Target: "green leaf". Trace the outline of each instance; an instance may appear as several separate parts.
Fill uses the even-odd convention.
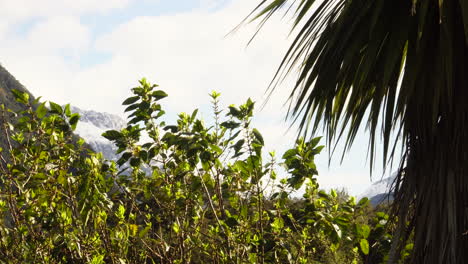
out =
[[[368,198],[367,197],[363,197],[365,198],[360,199],[358,203],[359,208],[360,207],[367,206],[370,202]]]
[[[75,113],[71,115],[69,121],[70,127],[71,125],[72,130],[75,130],[79,120],[80,116],[78,113]]]
[[[338,240],[342,238],[342,232],[340,228],[337,224],[332,224],[333,230],[334,233],[337,239]]]
[[[122,155],[117,162],[118,165],[121,166],[126,162],[132,157],[132,154],[130,152],[126,152],[122,154]]]
[[[50,110],[51,113],[59,114],[59,115],[63,114],[63,110],[61,106],[53,102],[49,102]]]
[[[146,162],[148,159],[148,152],[143,150],[139,152],[139,158],[144,161]]]
[[[91,261],[91,264],[103,264],[104,262],[104,255],[97,255],[93,257]]]
[[[173,231],[177,234],[180,232],[180,227],[175,221],[172,226]]]
[[[234,129],[240,126],[240,123],[239,122],[231,121],[226,121],[222,123],[219,125],[228,129]]]
[[[282,159],[285,159],[286,160],[294,156],[298,153],[297,149],[290,149],[284,153],[282,157]]]
[[[313,148],[317,146],[321,139],[321,137],[317,137],[313,138],[310,142],[311,148]]]
[[[26,104],[29,102],[29,94],[25,92],[22,92],[16,89],[13,89],[11,90],[15,98],[15,100],[21,103]]]
[[[125,214],[125,210],[126,211],[124,206],[123,205],[119,205],[118,209],[116,213],[116,216],[120,219],[124,219]]]
[[[244,139],[240,139],[236,144],[231,147],[234,148],[236,154],[239,153],[240,150],[245,142],[245,140]]]
[[[161,90],[156,90],[158,91],[154,91],[152,94],[153,98],[155,98],[155,100],[159,100],[168,96],[168,94]]]
[[[138,167],[141,163],[141,159],[139,158],[134,158],[130,159],[130,165],[133,167]]]
[[[136,109],[139,108],[140,104],[133,104],[129,106],[124,110],[124,112],[128,112]]]
[[[198,112],[198,109],[195,109],[192,113],[191,118],[190,119],[192,123],[195,119]]]
[[[360,243],[360,248],[362,252],[364,255],[368,255],[369,253],[369,244],[367,240],[365,239],[361,239],[359,245]]]
[[[132,96],[134,97],[130,97],[125,100],[122,104],[123,105],[129,105],[134,103],[140,99],[140,97],[138,96]]]
[[[101,135],[104,137],[109,140],[114,141],[112,140],[117,140],[121,138],[122,138],[122,134],[118,131],[114,130],[109,130],[105,132]]]
[[[240,110],[233,105],[229,106],[229,115],[234,116],[232,117],[240,118],[240,114],[241,114]]]
[[[39,103],[42,97],[40,96],[36,98],[35,98],[33,102],[34,105],[40,104]]]
[[[41,119],[47,114],[48,110],[45,106],[45,103],[42,103],[37,107],[36,112],[36,116],[40,119]]]
[[[272,224],[271,225],[272,228],[278,230],[282,229],[284,226],[284,222],[281,217],[276,217]]]
[[[320,190],[318,193],[318,195],[319,197],[328,201],[331,200],[329,195],[323,190]]]
[[[71,113],[70,104],[66,104],[64,108],[64,112],[67,117],[70,117],[71,115]]]
[[[138,236],[141,238],[142,238],[150,231],[151,227],[151,225],[149,225],[147,226],[139,232]]]
[[[356,227],[358,236],[361,238],[367,239],[370,233],[370,227],[368,225],[364,224],[358,224]]]
[[[169,130],[173,133],[176,133],[178,131],[178,127],[174,125],[169,125],[165,127],[162,129],[166,131]]]
[[[263,147],[264,144],[264,140],[262,136],[258,130],[254,128],[252,131],[252,132],[256,139],[260,142]]]
[[[232,228],[233,227],[237,226],[239,224],[238,220],[234,217],[230,216],[232,217],[228,217],[225,221],[225,222],[228,226]]]

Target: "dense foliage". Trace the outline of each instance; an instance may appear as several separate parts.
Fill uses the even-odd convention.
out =
[[[390,248],[391,236],[388,231],[386,213],[373,211],[366,197],[357,203],[354,198],[333,190],[327,192],[320,190],[316,180],[317,170],[313,158],[320,153],[319,137],[307,142],[299,138],[292,149],[284,153],[281,163],[277,163],[274,153],[263,154],[264,140],[259,131],[251,126],[254,104],[250,99],[238,107],[231,105],[225,113],[219,107],[219,94],[212,92],[214,118],[210,127],[197,117],[197,109],[191,114],[182,113],[175,124],[167,125],[160,118],[165,114],[159,101],[168,95],[143,79],[138,87],[132,89],[134,96],[124,101],[129,118],[128,126],[120,131],[108,131],[102,135],[115,143],[122,157],[116,162],[104,160],[102,154],[94,153],[86,148],[82,140],[74,140],[73,131],[79,120],[79,115],[71,113],[69,105],[63,107],[49,101],[49,107],[39,100],[31,101],[26,93],[15,91],[16,100],[28,106],[26,110],[17,112],[1,109],[5,121],[1,126],[3,137],[8,138],[8,148],[0,158],[0,262],[9,263],[380,263],[384,261]],[[288,177],[277,177],[276,171],[279,164],[285,168]],[[303,198],[295,198],[290,194],[305,186]],[[17,115],[14,119],[5,118],[10,114]]]

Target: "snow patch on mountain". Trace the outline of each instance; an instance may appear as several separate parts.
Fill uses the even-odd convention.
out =
[[[372,205],[376,205],[386,201],[388,200],[391,201],[393,200],[393,195],[390,191],[397,174],[395,173],[390,176],[391,177],[384,178],[374,183],[363,192],[359,197],[361,198],[366,197],[370,199]]]
[[[94,151],[98,152],[102,152],[105,158],[111,160],[117,160],[120,156],[115,154],[117,149],[114,144],[102,136],[103,133],[108,130],[120,130],[126,126],[126,121],[122,118],[116,115],[89,110],[85,110],[72,106],[70,111],[77,113],[81,116],[77,126],[75,132],[89,144]]]

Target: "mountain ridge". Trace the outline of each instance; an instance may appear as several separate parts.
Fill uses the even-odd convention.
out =
[[[394,182],[397,175],[398,174],[394,173],[390,176],[382,179],[371,184],[359,197],[364,198],[362,197],[367,197],[370,201],[373,206],[375,206],[382,203],[389,202],[393,201],[393,192],[391,192],[391,187]]]
[[[85,110],[75,106],[71,106],[71,111],[80,114],[80,119],[77,125],[75,132],[77,135],[84,139],[87,144],[96,152],[102,152],[105,158],[111,160],[116,160],[121,156],[116,153],[117,147],[111,142],[102,136],[102,133],[108,130],[120,130],[126,126],[126,121],[122,118],[113,114],[91,110]]]
[[[27,88],[23,85],[5,68],[0,64],[0,105],[4,105],[5,111],[0,110],[0,130],[1,128],[0,137],[0,147],[2,150],[0,153],[3,157],[8,157],[7,152],[9,147],[7,138],[3,131],[3,126],[5,123],[9,123],[15,118],[13,114],[5,110],[10,109],[16,112],[26,110],[26,106],[21,104],[16,101],[12,90],[15,89],[21,92],[26,92],[29,96],[29,100],[33,101],[35,97],[31,93]]]

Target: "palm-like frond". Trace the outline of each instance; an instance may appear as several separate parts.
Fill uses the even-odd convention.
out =
[[[395,214],[401,224],[392,251],[392,259],[399,254],[402,239],[414,230],[415,240],[412,263],[461,263],[468,258],[468,139],[468,1],[464,0],[296,0],[263,0],[250,17],[264,23],[275,13],[283,9],[289,4],[293,4],[297,34],[279,67],[272,84],[274,89],[280,80],[293,69],[300,67],[299,75],[290,95],[290,109],[287,115],[299,121],[303,133],[315,132],[321,123],[326,125],[329,144],[345,135],[346,145],[351,145],[361,125],[365,124],[370,132],[371,167],[374,159],[375,142],[382,130],[384,164],[393,154],[390,139],[393,133],[402,140],[406,149],[396,184]]]

